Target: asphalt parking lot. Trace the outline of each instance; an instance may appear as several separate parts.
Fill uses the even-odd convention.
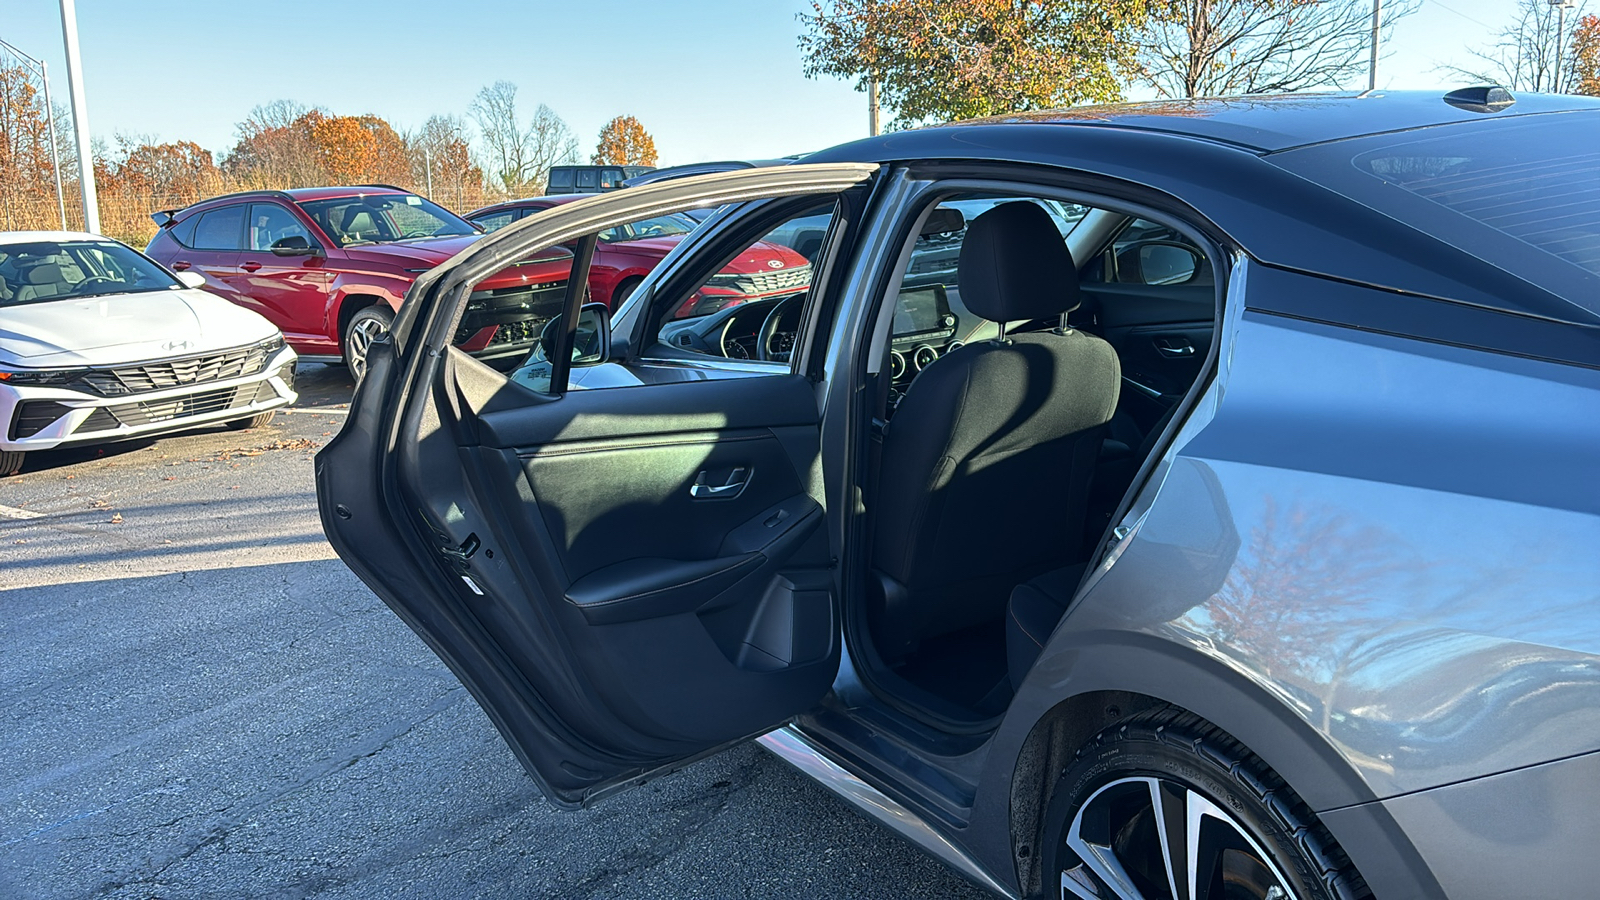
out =
[[[340,564],[321,536],[312,483],[312,455],[341,426],[350,383],[342,369],[310,365],[301,374],[301,407],[252,433],[213,429],[115,447],[35,454],[20,474],[0,482],[0,898],[361,897],[979,897],[979,892],[753,746],[741,747],[587,811],[567,814],[547,805],[475,703],[421,642]]]

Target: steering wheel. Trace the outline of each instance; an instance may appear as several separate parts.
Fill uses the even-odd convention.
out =
[[[72,287],[68,292],[69,295],[75,295],[84,292],[85,288],[97,283],[118,284],[122,283],[117,279],[106,276],[90,276]]]
[[[782,362],[790,362],[795,337],[793,328],[787,332],[780,331],[784,318],[792,312],[797,319],[802,308],[799,302],[806,295],[798,294],[781,300],[769,312],[759,331],[756,347],[758,358],[763,361]],[[788,338],[787,346],[780,347],[776,345],[786,333]]]

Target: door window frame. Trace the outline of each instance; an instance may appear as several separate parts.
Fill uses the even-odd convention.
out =
[[[250,202],[223,205],[203,211],[199,214],[192,236],[196,246],[188,248],[196,251],[222,253],[241,252],[245,249]],[[230,210],[239,210],[239,223],[235,236],[235,246],[231,248],[208,247],[198,246],[200,230],[205,217]]]

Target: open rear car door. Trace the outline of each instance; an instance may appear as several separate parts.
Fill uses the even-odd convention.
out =
[[[375,346],[345,428],[316,457],[318,500],[327,536],[344,561],[441,657],[473,694],[552,802],[571,807],[779,725],[818,702],[835,678],[841,650],[819,465],[820,423],[817,385],[803,374],[689,380],[598,390],[565,390],[572,359],[608,342],[580,326],[583,286],[598,230],[649,216],[765,198],[835,197],[871,181],[875,165],[839,164],[743,170],[599,195],[514,223],[421,277],[406,298],[390,341]],[[546,329],[551,391],[532,391],[450,346],[473,284],[541,248],[572,242],[578,247],[562,316]]]

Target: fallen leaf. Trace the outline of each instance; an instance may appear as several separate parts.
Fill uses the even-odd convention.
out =
[[[111,524],[122,524],[124,520],[122,515],[119,513],[115,513],[108,522]]]

